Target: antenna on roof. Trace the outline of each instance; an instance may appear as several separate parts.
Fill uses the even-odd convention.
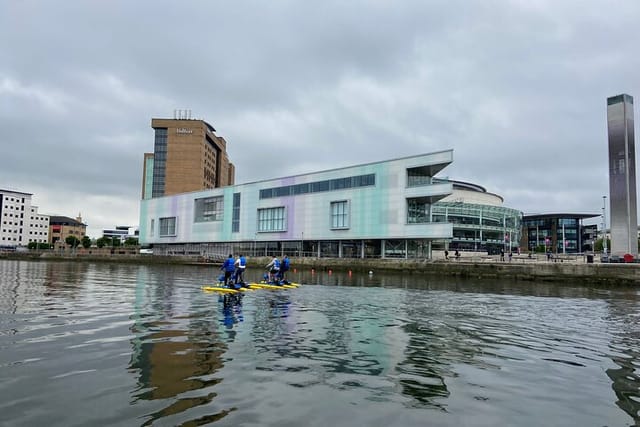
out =
[[[190,109],[174,109],[174,120],[192,120],[192,110]]]

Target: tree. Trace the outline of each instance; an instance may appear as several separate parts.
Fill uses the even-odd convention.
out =
[[[38,242],[29,242],[27,246],[29,247],[27,248],[31,250],[33,249],[37,249],[38,244],[36,243]]]
[[[101,237],[96,240],[96,244],[98,248],[102,248],[108,245],[111,245],[111,239],[106,237]]]
[[[80,240],[76,237],[72,235],[66,237],[65,242],[66,244],[71,246],[73,248],[77,247],[80,243]]]
[[[137,238],[129,237],[125,240],[124,245],[127,246],[134,246],[138,245],[138,240]]]
[[[91,240],[86,234],[82,239],[82,246],[86,249],[88,249],[91,245]]]
[[[598,252],[602,252],[604,249],[603,243],[603,239],[601,238],[599,239],[597,239],[595,243],[595,251]],[[607,239],[607,247],[609,251],[611,247],[611,240],[609,239]]]

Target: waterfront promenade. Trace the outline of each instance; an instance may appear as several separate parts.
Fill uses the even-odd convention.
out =
[[[433,259],[390,259],[368,258],[364,259],[342,258],[291,257],[292,270],[339,271],[350,271],[361,273],[389,271],[423,275],[475,279],[508,279],[518,281],[569,282],[575,284],[610,286],[640,286],[640,263],[602,263],[597,255],[591,264],[584,255],[555,255],[549,260],[545,254],[537,254],[530,257],[526,254],[514,255],[510,261],[506,254],[503,262],[498,255],[488,255],[484,253],[461,253],[459,260],[450,255],[448,261],[442,252],[434,252]],[[170,256],[118,254],[102,255],[69,254],[63,255],[46,253],[39,254],[29,253],[11,253],[0,256],[6,258],[32,260],[136,263],[143,264],[184,264],[204,266],[216,266],[218,261],[207,262],[203,257],[174,255]],[[262,268],[270,261],[270,257],[256,257],[248,256],[248,268]]]

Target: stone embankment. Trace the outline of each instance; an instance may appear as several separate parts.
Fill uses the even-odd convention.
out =
[[[383,271],[405,271],[437,276],[448,276],[485,279],[490,278],[508,279],[525,281],[571,282],[573,284],[606,285],[640,285],[640,264],[632,264],[586,263],[542,261],[533,262],[485,261],[431,261],[385,260],[370,260],[318,259],[306,258],[292,261],[293,265],[303,265],[318,269],[351,270],[355,272]]]
[[[538,258],[521,255],[510,260],[501,261],[497,256],[479,256],[467,257],[463,256],[459,259],[450,259],[438,258],[434,260],[314,258],[315,257],[291,258],[293,268],[304,269],[347,271],[362,273],[387,271],[408,272],[436,276],[445,276],[475,279],[508,279],[525,281],[569,282],[573,284],[598,285],[635,286],[640,285],[640,263],[627,264],[601,263],[596,259],[595,263],[586,263],[586,257],[569,257],[549,259],[543,256]],[[157,264],[215,265],[220,262],[207,262],[202,257],[186,256],[130,255],[112,254],[107,256],[87,255],[65,255],[21,253],[0,254],[0,258],[31,260]],[[263,267],[271,260],[266,257],[248,257],[248,267]]]

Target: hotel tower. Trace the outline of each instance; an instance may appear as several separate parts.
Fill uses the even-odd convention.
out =
[[[173,119],[153,118],[151,124],[155,132],[154,153],[145,153],[144,157],[142,191],[142,199],[146,199],[222,187],[234,184],[235,169],[228,156],[225,138],[215,134],[215,129],[207,122],[191,118],[190,110],[178,110]]]

